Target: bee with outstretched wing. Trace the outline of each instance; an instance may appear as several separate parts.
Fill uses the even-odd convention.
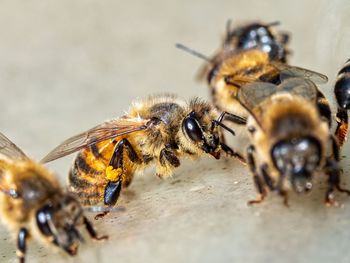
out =
[[[80,202],[84,205],[93,205],[101,203],[108,207],[113,207],[116,203],[122,188],[130,184],[136,171],[142,170],[153,162],[156,166],[158,176],[169,176],[175,168],[179,166],[181,157],[196,158],[207,152],[218,160],[221,150],[243,161],[241,156],[224,144],[220,143],[218,125],[234,134],[232,130],[225,126],[222,121],[228,113],[224,113],[216,120],[210,104],[194,98],[188,104],[174,96],[167,95],[154,97],[135,103],[126,115],[121,118],[104,123],[92,129],[71,138],[62,143],[44,158],[43,162],[54,160],[76,151],[78,152],[73,165],[69,173],[69,189],[79,197]],[[96,218],[103,217],[109,211],[96,215]],[[245,122],[244,118],[234,117],[240,121]]]

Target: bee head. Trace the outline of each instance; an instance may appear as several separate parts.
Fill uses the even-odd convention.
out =
[[[252,49],[257,48],[268,54],[271,59],[276,60],[285,61],[287,52],[284,46],[288,40],[288,34],[282,34],[285,39],[279,40],[279,34],[274,35],[270,28],[271,26],[275,26],[279,24],[279,22],[273,22],[268,24],[256,23],[252,23],[242,27],[238,27],[237,29],[230,31],[228,28],[227,36],[225,41],[225,45],[228,46],[234,41],[236,41],[236,49]]]
[[[279,141],[272,147],[271,154],[272,159],[275,166],[282,176],[287,176],[290,180],[293,188],[297,193],[307,192],[312,189],[312,174],[318,167],[320,163],[322,153],[321,144],[316,138],[309,136],[304,137],[282,140]]]
[[[76,228],[76,226],[82,224],[83,216],[83,211],[78,201],[73,197],[69,195],[65,195],[64,197],[51,203],[47,203],[38,210],[36,214],[36,220],[38,228],[41,234],[53,244],[61,248],[72,256],[76,254],[79,246],[79,243],[84,241],[82,237]]]
[[[204,113],[200,115],[194,111],[192,111],[183,119],[182,124],[182,131],[187,139],[197,147],[206,153],[209,153],[217,159],[219,159],[219,137],[216,125],[214,125],[208,111],[208,113]]]

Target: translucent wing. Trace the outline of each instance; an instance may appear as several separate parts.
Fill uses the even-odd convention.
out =
[[[242,86],[239,90],[238,95],[237,97],[240,103],[250,112],[256,107],[264,100],[273,94],[277,92],[277,86],[273,84],[265,82],[256,82]]]
[[[271,66],[272,65],[281,71],[280,76],[281,81],[283,81],[291,77],[299,77],[308,79],[318,84],[323,84],[328,82],[328,80],[327,76],[317,72],[303,68],[292,66],[285,64],[277,62],[271,62]]]
[[[123,135],[138,131],[144,130],[148,128],[149,120],[146,120],[121,118],[121,119],[114,120],[108,121],[89,130],[85,132],[79,134],[68,139],[62,143],[54,149],[40,161],[43,163],[46,163],[65,156],[97,143]]]
[[[284,92],[300,96],[310,101],[316,101],[317,95],[317,87],[311,80],[297,77],[289,78],[285,80],[279,85],[275,85],[270,83],[264,82],[257,82],[246,85],[240,88],[238,94],[238,99],[241,104],[251,113],[259,123],[257,114],[253,114],[253,109],[256,113],[263,111],[259,107],[261,103],[272,95],[278,93]]]
[[[11,141],[7,138],[4,134],[0,133],[0,157],[1,155],[13,160],[25,160],[29,158]]]
[[[300,78],[296,77],[294,78],[289,78],[285,80],[279,85],[277,87],[277,92],[288,92],[298,96],[300,96],[310,101],[316,101],[317,95],[317,87],[314,83],[314,82],[308,79]]]

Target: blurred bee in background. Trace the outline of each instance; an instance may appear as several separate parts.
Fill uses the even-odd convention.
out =
[[[339,147],[336,139],[330,132],[329,120],[324,119],[319,112],[317,104],[318,90],[316,86],[311,80],[298,77],[290,77],[285,79],[278,85],[270,83],[257,82],[241,87],[238,93],[238,100],[247,110],[250,114],[247,123],[247,129],[250,135],[251,144],[247,149],[247,162],[250,168],[258,194],[257,199],[250,201],[249,204],[260,203],[267,194],[267,190],[276,191],[284,198],[284,204],[288,204],[287,190],[291,188],[298,193],[304,193],[310,191],[313,186],[313,178],[315,174],[322,173],[328,175],[328,187],[326,192],[325,201],[327,205],[337,205],[334,196],[335,189],[350,195],[350,191],[340,186]]]
[[[210,85],[210,75],[212,74],[216,64],[220,63],[228,53],[233,52],[256,49],[268,54],[268,58],[272,61],[276,61],[286,63],[287,61],[287,57],[290,53],[290,51],[287,47],[291,36],[285,32],[274,32],[273,27],[280,25],[279,20],[271,23],[252,22],[237,26],[232,28],[231,20],[228,20],[226,27],[226,31],[220,48],[215,54],[208,59],[211,63],[206,63],[202,68],[198,76],[200,80],[206,79]]]
[[[71,195],[64,192],[55,177],[46,169],[41,165],[31,160],[14,144],[0,132],[0,207],[1,219],[5,225],[13,232],[17,233],[17,256],[20,262],[25,262],[26,247],[27,239],[33,237],[45,244],[60,248],[72,256],[76,254],[78,249],[79,243],[85,241],[77,229],[77,228],[83,224],[91,237],[96,240],[106,239],[108,236],[98,236],[88,219],[84,215],[83,211],[78,201]]]
[[[217,53],[217,55],[224,51],[255,49],[258,49],[268,54],[271,60],[278,61],[285,63],[287,62],[287,56],[290,52],[287,47],[290,39],[289,33],[280,31],[276,32],[272,28],[281,24],[278,20],[270,23],[254,22],[247,23],[240,26],[232,27],[231,20],[228,20],[226,27],[226,34],[223,41],[222,50]]]
[[[280,32],[274,34],[270,27],[280,24],[277,22],[266,24],[253,22],[246,25],[232,29],[229,21],[226,36],[224,39],[222,48],[211,58],[206,57],[200,53],[181,44],[177,44],[177,47],[187,52],[203,59],[207,62],[205,69],[202,70],[202,78],[206,77],[210,88],[212,101],[215,107],[219,112],[225,111],[244,118],[248,117],[249,113],[241,104],[237,98],[238,93],[240,88],[245,85],[256,82],[266,82],[278,85],[284,79],[291,76],[300,77],[309,79],[318,84],[324,84],[329,80],[325,75],[303,68],[287,65],[287,56],[290,52],[287,47],[289,39],[289,34]],[[331,124],[331,110],[327,100],[321,91],[317,90],[317,108],[321,116]],[[237,119],[232,119],[228,116],[225,121],[232,123],[235,130],[241,131],[244,127],[245,123],[237,122]]]
[[[350,108],[350,58],[345,64],[338,74],[334,89],[336,99],[338,104],[337,121],[338,124],[335,133],[338,139],[340,145],[344,144],[347,138],[348,130],[348,111]]]
[[[228,52],[222,60],[216,64],[212,64],[212,69],[208,76],[209,85],[211,90],[211,95],[214,106],[219,111],[226,111],[246,119],[250,113],[241,105],[237,98],[238,93],[241,87],[254,82],[265,82],[275,84],[279,84],[284,79],[292,76],[305,78],[309,79],[318,84],[324,84],[329,80],[325,75],[306,69],[289,65],[276,61],[270,59],[268,54],[258,49],[251,49],[247,50]],[[331,124],[331,111],[328,102],[322,92],[318,89],[317,96],[317,101],[318,109],[322,117],[330,121],[329,124]],[[246,125],[236,120],[229,117],[225,120],[237,125]],[[196,52],[181,45],[177,46],[191,53]],[[239,128],[235,125],[235,129]]]
[[[232,28],[230,19],[226,27],[226,33],[223,40],[221,48],[210,58],[181,44],[177,44],[177,47],[205,60],[206,64],[202,68],[199,75],[199,79],[207,79],[210,88],[212,101],[215,107],[219,112],[226,111],[246,118],[249,115],[237,100],[237,92],[241,86],[256,81],[263,81],[275,83],[279,80],[280,67],[287,61],[287,56],[290,52],[287,47],[290,37],[288,33],[284,32],[274,32],[273,27],[279,25],[279,22],[266,23],[256,22],[252,22]],[[226,121],[230,121],[237,125],[244,125],[244,123],[236,122],[232,120],[228,117]],[[236,130],[239,127],[235,126]]]
[[[220,141],[218,134],[218,125],[234,135],[234,132],[222,123],[225,117],[231,115],[224,112],[215,120],[213,110],[209,104],[198,99],[193,99],[188,104],[172,95],[152,97],[143,101],[134,103],[127,114],[117,119],[106,122],[67,140],[57,147],[44,158],[42,162],[48,162],[77,151],[79,152],[69,173],[69,190],[77,195],[83,205],[92,205],[102,202],[108,207],[112,207],[116,204],[122,187],[126,187],[131,183],[135,171],[144,169],[153,162],[156,166],[157,175],[161,177],[171,175],[173,170],[180,165],[180,157],[198,158],[205,153],[209,154],[219,160],[221,150],[243,161],[241,156]],[[102,217],[109,212],[106,211],[97,215],[95,219]],[[230,118],[237,118],[244,123],[245,119],[234,116]]]

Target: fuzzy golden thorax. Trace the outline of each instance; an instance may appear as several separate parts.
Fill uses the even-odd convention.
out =
[[[214,106],[221,111],[227,111],[246,118],[248,115],[246,111],[237,100],[237,95],[241,86],[251,83],[261,78],[266,81],[273,79],[278,75],[278,70],[271,65],[268,54],[257,49],[248,50],[229,52],[224,56],[221,59],[212,70],[210,81],[211,94]]]
[[[231,52],[226,55],[218,66],[217,72],[214,78],[211,79],[212,86],[215,86],[215,83],[221,81],[230,76],[232,76],[232,79],[238,83],[245,84],[245,83],[258,78],[263,75],[276,71],[276,69],[269,64],[270,62],[268,55],[266,53],[256,49],[249,50],[237,52]]]

